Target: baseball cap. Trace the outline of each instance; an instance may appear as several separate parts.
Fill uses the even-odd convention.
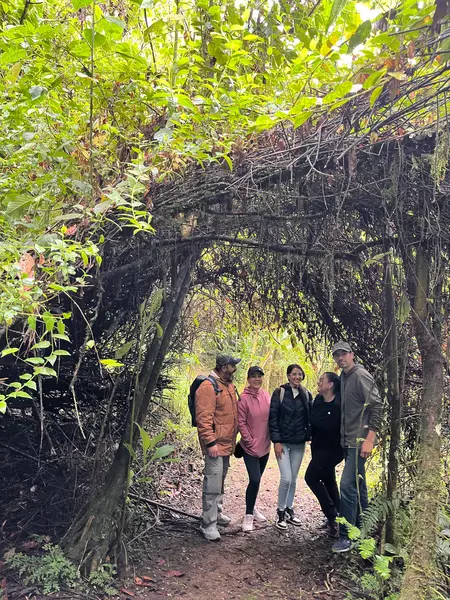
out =
[[[248,370],[247,374],[247,378],[254,376],[257,374],[259,374],[264,377],[264,373],[261,367],[257,366],[251,366]]]
[[[349,343],[342,340],[341,340],[337,342],[337,343],[333,345],[332,349],[332,353],[333,355],[337,352],[339,351],[352,352],[352,349]]]
[[[225,366],[229,364],[234,366],[241,362],[241,360],[242,359],[233,357],[230,355],[221,353],[216,356],[216,365],[219,366]]]

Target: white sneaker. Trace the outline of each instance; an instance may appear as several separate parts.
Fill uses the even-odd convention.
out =
[[[226,527],[227,526],[228,526],[231,521],[231,518],[227,516],[222,513],[219,513],[217,520],[217,525]]]
[[[267,522],[267,518],[258,510],[255,508],[253,512],[253,515],[255,519],[255,521],[260,523]]]
[[[204,536],[206,540],[211,541],[217,541],[221,539],[221,536],[219,532],[216,527],[211,527],[205,528],[201,526],[200,525],[200,530]]]
[[[254,516],[251,514],[246,514],[244,517],[242,528],[243,532],[249,532],[253,530],[253,526]]]

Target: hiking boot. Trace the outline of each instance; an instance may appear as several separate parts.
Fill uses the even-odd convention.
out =
[[[276,527],[281,530],[286,530],[287,528],[287,524],[285,518],[285,511],[283,510],[278,510],[277,513],[277,520],[275,524]]]
[[[253,530],[253,527],[254,515],[250,514],[246,514],[243,521],[242,530],[244,532],[249,532]]]
[[[267,522],[267,518],[258,510],[255,508],[253,512],[253,515],[256,522],[260,523]]]
[[[201,526],[200,525],[200,530],[207,541],[216,541],[220,540],[221,536],[219,532],[216,527],[209,527],[205,528]]]
[[[338,541],[333,544],[332,548],[332,552],[337,553],[344,553],[350,551],[351,547],[351,543],[349,539],[347,538],[341,537]]]
[[[219,513],[217,520],[217,525],[225,527],[229,525],[231,521],[231,518],[227,516],[222,513]]]
[[[326,524],[328,525],[327,529],[327,532],[329,536],[336,539],[339,538],[339,527],[335,520],[330,522]]]
[[[302,522],[301,521],[297,516],[296,518],[293,508],[286,508],[286,522],[292,524],[296,526],[300,526]]]

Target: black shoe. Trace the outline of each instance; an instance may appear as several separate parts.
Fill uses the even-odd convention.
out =
[[[296,526],[300,526],[301,524],[301,520],[297,517],[295,515],[293,508],[286,508],[286,521]]]
[[[283,510],[277,510],[277,520],[275,524],[276,527],[281,530],[285,530],[287,529],[287,525],[285,517],[285,511]]]
[[[339,527],[336,521],[332,521],[328,523],[327,532],[329,536],[335,539],[339,539]]]

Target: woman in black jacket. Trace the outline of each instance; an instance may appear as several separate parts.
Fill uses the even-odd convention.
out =
[[[305,475],[306,482],[319,501],[321,508],[327,519],[326,527],[332,537],[338,537],[338,528],[336,520],[339,510],[339,493],[336,478],[335,468],[343,459],[343,451],[340,440],[341,410],[340,385],[340,379],[334,372],[326,372],[319,378],[318,389],[319,393],[316,397],[311,409],[311,446],[312,458]]]
[[[311,393],[301,385],[305,375],[301,365],[293,364],[287,367],[288,382],[275,390],[272,395],[269,418],[269,429],[280,471],[280,481],[278,493],[278,503],[276,527],[282,530],[287,529],[287,521],[298,526],[302,522],[295,516],[293,508],[297,478],[304,454],[305,444],[310,435],[310,404],[312,400]]]

